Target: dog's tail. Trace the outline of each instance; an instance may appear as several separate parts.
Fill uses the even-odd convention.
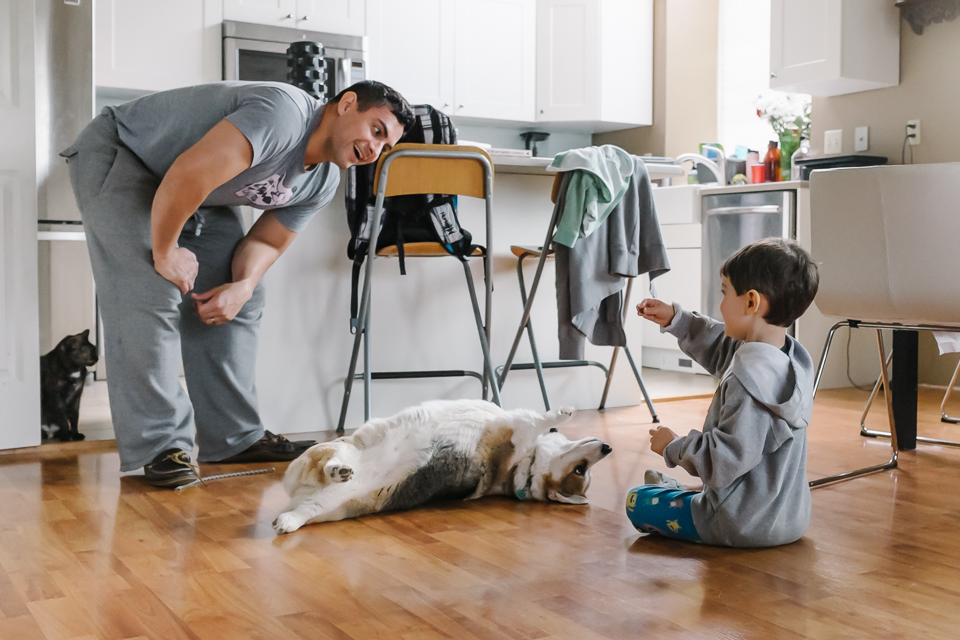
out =
[[[567,405],[543,414],[538,420],[540,434],[550,430],[554,430],[560,425],[570,420],[576,413],[576,409]]]

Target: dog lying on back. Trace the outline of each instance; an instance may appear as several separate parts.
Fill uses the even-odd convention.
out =
[[[95,365],[98,361],[96,347],[88,341],[89,329],[81,333],[63,338],[54,349],[40,358],[41,391],[41,422],[43,430],[42,437],[51,437],[55,435],[62,441],[75,441],[84,439],[84,435],[78,431],[79,406],[87,374],[87,367]]]
[[[571,442],[555,428],[571,418],[575,410],[563,409],[542,414],[526,410],[505,411],[493,403],[478,400],[432,401],[403,411],[387,419],[371,419],[350,436],[314,445],[288,466],[283,483],[291,499],[289,507],[272,524],[279,533],[290,533],[309,523],[335,521],[383,511],[410,509],[441,498],[474,499],[489,495],[508,495],[523,500],[554,501],[571,504],[585,504],[591,467],[613,450],[609,445],[594,437]]]

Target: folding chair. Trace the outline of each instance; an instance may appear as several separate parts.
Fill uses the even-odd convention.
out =
[[[484,371],[482,375],[476,372],[455,370],[376,372],[371,371],[369,344],[372,267],[375,257],[395,256],[398,252],[394,245],[375,252],[385,197],[434,193],[469,196],[484,199],[486,210],[486,243],[490,245],[492,234],[493,167],[490,158],[483,150],[472,146],[409,144],[397,145],[379,159],[375,182],[376,199],[358,316],[358,324],[345,386],[337,433],[343,434],[354,378],[362,378],[364,383],[364,419],[369,420],[372,413],[371,380],[376,379],[399,379],[471,376],[480,379],[483,385],[482,395],[486,399],[489,385],[495,403],[500,404],[499,386],[495,376],[489,348],[492,310],[492,269],[483,249],[472,255],[484,257],[485,313],[482,318],[468,259],[461,260],[472,305],[484,360]],[[407,258],[450,256],[439,243],[409,243],[403,247]],[[355,373],[362,340],[364,348],[362,374]]]
[[[536,370],[545,408],[550,411],[551,406],[543,374],[544,369],[593,366],[602,370],[606,377],[604,389],[598,410],[604,410],[620,348],[614,348],[609,367],[593,361],[579,360],[546,362],[542,362],[539,357],[530,316],[533,303],[546,260],[554,256],[553,235],[559,220],[559,212],[555,210],[550,222],[543,247],[511,246],[511,250],[517,257],[517,271],[520,288],[521,298],[524,308],[520,326],[505,364],[497,369],[497,377],[501,387],[511,369],[526,370],[532,369]],[[659,419],[645,386],[643,378],[627,345],[623,349],[631,366],[644,400],[655,424]],[[525,329],[527,333],[534,361],[533,363],[512,363]],[[522,268],[524,260],[529,257],[538,257],[537,269],[528,296]],[[555,177],[551,197],[552,202],[556,202],[561,186],[563,174],[558,173]],[[626,318],[633,279],[629,277],[627,285],[623,307],[623,317]]]
[[[810,178],[811,210],[811,243],[814,258],[820,265],[820,288],[816,302],[823,315],[850,319],[838,321],[828,333],[814,383],[816,394],[834,334],[841,327],[876,329],[881,375],[870,401],[882,383],[887,406],[889,432],[866,430],[861,418],[862,435],[891,438],[891,458],[884,463],[811,481],[811,488],[897,467],[898,450],[888,366],[880,330],[887,329],[898,331],[957,331],[960,324],[960,287],[953,243],[960,233],[960,223],[952,212],[960,193],[960,163],[945,164],[855,168],[813,171]],[[916,441],[947,446],[959,443],[918,437]]]

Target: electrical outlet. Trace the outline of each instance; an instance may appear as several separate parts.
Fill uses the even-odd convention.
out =
[[[869,130],[868,126],[862,126],[855,129],[855,152],[867,151],[869,147]]]
[[[906,128],[907,135],[913,134],[913,137],[909,138],[909,145],[919,145],[921,142],[921,135],[920,120],[907,120],[907,130]]]
[[[842,129],[825,131],[824,138],[824,154],[840,154],[842,151]]]

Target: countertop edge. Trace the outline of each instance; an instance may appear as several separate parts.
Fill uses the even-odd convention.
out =
[[[774,182],[768,182],[757,184],[750,184],[721,187],[717,186],[701,188],[699,192],[700,196],[707,195],[718,195],[770,191],[776,191],[805,189],[809,188],[809,182],[801,180],[790,181]]]

